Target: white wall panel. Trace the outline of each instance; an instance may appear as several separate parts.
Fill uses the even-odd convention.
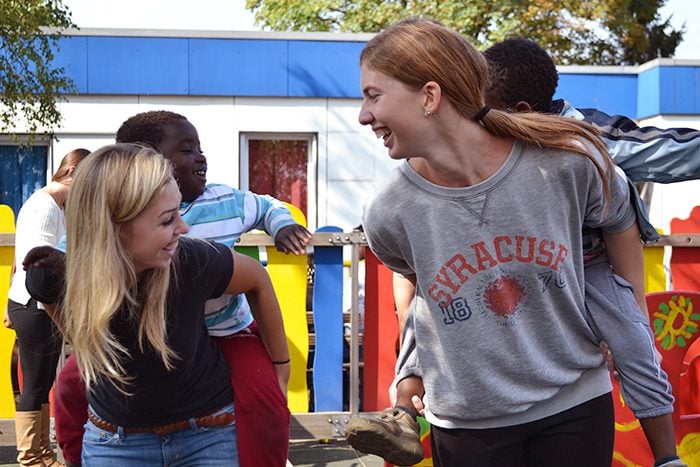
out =
[[[328,181],[372,181],[375,173],[375,146],[371,133],[367,134],[354,132],[350,133],[329,133],[328,142]]]
[[[81,134],[98,134],[102,133],[114,135],[123,121],[129,117],[141,111],[137,96],[70,96],[67,101],[59,103],[59,109],[63,117],[60,128],[55,132],[59,134],[64,133]]]
[[[237,97],[235,101],[236,122],[239,131],[283,132],[327,132],[327,99],[289,99],[257,98],[245,98]]]
[[[329,100],[328,111],[328,132],[371,132],[369,127],[361,125],[358,120],[360,108],[362,101],[358,99],[334,99]]]
[[[373,194],[373,183],[369,182],[347,181],[333,181],[329,183],[329,191],[326,206],[325,206],[327,218],[325,225],[334,225],[340,227],[345,231],[350,231],[355,227],[361,223],[361,218],[364,206]],[[319,223],[321,226],[325,224]]]

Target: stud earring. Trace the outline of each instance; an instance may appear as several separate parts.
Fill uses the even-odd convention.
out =
[[[425,110],[424,113],[424,117],[427,118],[431,116],[432,114],[433,113],[429,110]]]

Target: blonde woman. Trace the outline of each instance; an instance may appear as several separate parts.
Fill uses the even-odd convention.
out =
[[[182,237],[189,230],[178,213],[181,196],[169,162],[153,150],[132,143],[103,147],[88,157],[75,175],[75,187],[67,204],[67,251],[65,265],[65,296],[60,304],[63,328],[71,341],[78,365],[88,388],[89,416],[83,443],[82,464],[93,466],[124,465],[238,465],[232,393],[227,366],[215,343],[208,336],[204,321],[204,303],[223,294],[246,293],[274,360],[289,359],[280,310],[267,273],[257,261],[234,253],[223,245]],[[28,273],[30,290],[38,298],[52,302],[48,270],[38,268],[42,261],[32,260]]]
[[[609,376],[595,338],[585,319],[582,227],[600,228],[630,246],[616,250],[618,266],[634,264],[641,246],[625,181],[612,175],[612,163],[601,140],[589,124],[542,114],[513,114],[489,108],[485,103],[488,70],[484,56],[456,32],[430,20],[409,20],[395,24],[369,41],[360,58],[363,99],[359,120],[382,139],[391,159],[405,159],[367,206],[363,221],[370,247],[389,268],[416,284],[418,297],[412,306],[418,367],[404,368],[397,379],[422,375],[425,388],[425,415],[432,425],[432,456],[436,466],[609,466],[612,459],[614,425]],[[386,420],[415,417],[410,397],[398,401]]]
[[[15,271],[8,294],[8,315],[16,332],[23,380],[15,418],[16,445],[18,452],[17,462],[25,467],[32,465],[61,466],[50,444],[50,409],[48,396],[54,381],[62,343],[61,333],[40,304],[30,296],[25,287],[25,274],[20,263],[31,248],[43,245],[56,246],[65,234],[64,206],[72,184],[73,173],[77,166],[90,152],[86,149],[75,149],[64,156],[50,183],[32,194],[22,206],[17,216],[15,254]]]

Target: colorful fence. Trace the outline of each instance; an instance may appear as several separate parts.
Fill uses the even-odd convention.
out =
[[[368,412],[381,410],[389,405],[387,389],[392,379],[396,355],[397,326],[392,295],[391,274],[368,250],[366,255],[364,285],[365,289],[363,343],[363,389],[360,395],[359,310],[357,291],[360,280],[358,270],[360,248],[367,244],[363,232],[345,233],[334,227],[325,227],[315,231],[309,252],[314,256],[315,279],[312,293],[313,325],[315,333],[314,358],[309,362],[310,341],[307,317],[307,257],[281,254],[275,251],[271,238],[263,234],[246,234],[235,248],[260,258],[261,247],[266,251],[266,263],[282,305],[292,359],[292,375],[289,387],[289,406],[296,415],[307,413],[312,402],[316,412],[356,415],[359,411]],[[674,361],[681,370],[673,370],[688,383],[677,387],[683,389],[685,395],[676,397],[682,405],[679,415],[679,451],[691,465],[700,465],[700,429],[695,429],[700,416],[700,379],[691,378],[696,367],[700,373],[700,340],[694,340],[700,326],[685,327],[693,336],[680,341],[678,356],[666,356],[664,361]],[[700,208],[696,208],[690,220],[672,224],[672,235],[663,237],[658,246],[672,246],[676,261],[671,260],[671,273],[675,275],[678,267],[685,269],[699,262],[696,256],[700,242]],[[0,418],[14,417],[14,401],[11,390],[10,363],[15,332],[0,327]],[[638,446],[641,429],[622,418],[630,416],[620,411],[624,404],[620,400],[616,405],[620,420],[617,426],[619,439],[637,439],[629,445],[616,444],[615,465],[628,467],[645,464],[646,459]],[[12,261],[13,225],[12,212],[0,205],[0,309],[6,309],[6,295]],[[349,364],[343,357],[344,334],[343,323],[343,275],[349,272],[342,266],[344,249],[350,249],[351,267],[352,306],[350,311]],[[649,272],[647,285],[651,291],[662,292],[666,282],[665,271],[661,264],[664,248],[652,247],[645,250],[645,266]],[[700,291],[696,283],[690,282],[690,292],[683,295],[663,295],[667,307],[683,308],[692,321],[700,321],[696,310],[700,301],[695,294]],[[342,394],[347,385],[343,383],[344,366],[349,369],[349,410],[344,406]],[[656,307],[653,311],[663,313],[663,306],[654,302]],[[430,427],[426,425],[423,429],[426,442]],[[696,281],[699,275],[694,272],[687,280]],[[419,465],[432,465],[429,458]],[[344,425],[333,418],[332,423]],[[306,378],[310,369],[311,379]],[[342,434],[342,428],[334,433]]]

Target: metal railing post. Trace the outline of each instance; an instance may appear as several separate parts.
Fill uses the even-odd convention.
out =
[[[351,235],[351,312],[350,323],[351,327],[350,342],[350,366],[349,381],[350,385],[349,396],[349,409],[351,417],[359,415],[360,394],[359,393],[359,325],[360,321],[359,316],[359,278],[360,242],[364,241],[364,234],[360,232],[353,232]]]

